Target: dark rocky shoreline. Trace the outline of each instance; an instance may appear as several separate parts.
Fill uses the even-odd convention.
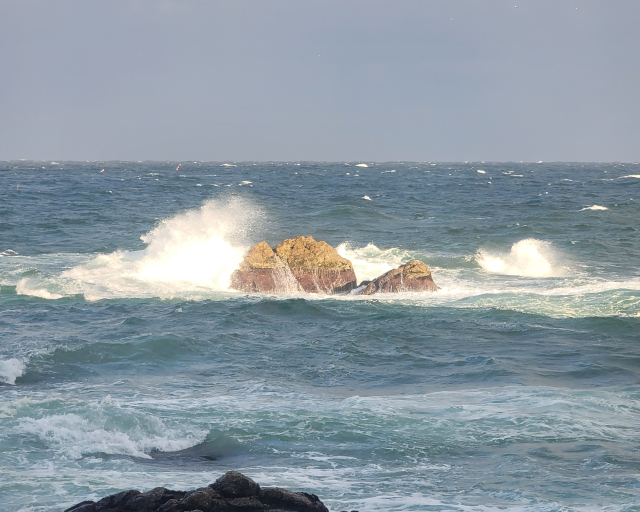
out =
[[[262,487],[251,479],[235,471],[230,471],[208,486],[191,491],[174,491],[159,487],[145,493],[134,490],[130,490],[108,496],[97,502],[90,501],[80,502],[64,512],[254,512],[267,510],[271,512],[328,512],[328,510],[316,495],[302,492],[295,492],[275,487]]]

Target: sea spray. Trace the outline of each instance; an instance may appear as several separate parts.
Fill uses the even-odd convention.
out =
[[[98,256],[86,263],[63,272],[62,277],[81,282],[86,299],[117,297],[171,297],[206,291],[222,291],[228,288],[230,275],[239,265],[247,249],[245,242],[247,236],[258,225],[262,215],[260,209],[238,198],[223,202],[210,200],[200,207],[163,220],[152,230],[140,238],[149,245],[142,251],[120,251]]]
[[[411,258],[407,251],[401,249],[393,248],[382,250],[372,243],[367,244],[366,247],[356,248],[344,242],[337,247],[337,252],[343,257],[351,261],[358,281],[371,280],[399,266],[404,262],[409,261]]]
[[[25,370],[26,366],[24,362],[18,359],[14,358],[4,360],[0,359],[0,383],[14,385],[17,378],[22,376]]]
[[[567,269],[557,263],[558,258],[556,252],[548,242],[530,238],[522,240],[513,244],[509,253],[493,253],[483,249],[479,249],[476,259],[481,268],[489,272],[508,275],[528,277],[558,277],[567,275]]]

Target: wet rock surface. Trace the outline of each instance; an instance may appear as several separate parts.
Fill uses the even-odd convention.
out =
[[[365,281],[357,285],[356,277],[351,261],[340,256],[336,250],[324,241],[316,241],[310,236],[300,236],[286,240],[272,248],[264,241],[252,247],[238,269],[231,275],[231,288],[250,293],[297,293],[306,292],[313,293],[336,294],[353,292],[359,295],[368,295],[379,293],[437,291],[438,287],[434,282],[429,267],[421,261],[413,260],[378,277],[372,281]]]
[[[231,275],[231,288],[247,292],[278,293],[295,293],[299,292],[320,293],[344,293],[356,288],[356,276],[350,261],[340,256],[336,250],[324,241],[316,241],[310,236],[301,236],[286,240],[272,248],[265,242],[259,243],[250,250],[238,269]]]
[[[299,492],[294,492],[280,488],[262,488],[254,481],[238,472],[229,471],[210,486],[190,491],[173,491],[163,488],[156,488],[144,494],[133,489],[106,497],[97,502],[89,501],[82,502],[66,510],[66,512],[247,512],[267,510],[271,512],[329,512],[316,495]]]
[[[372,281],[361,283],[360,288],[359,295],[370,295],[376,293],[388,293],[408,291],[437,291],[438,287],[434,282],[429,267],[424,263],[417,260],[413,260],[401,266],[386,273]]]

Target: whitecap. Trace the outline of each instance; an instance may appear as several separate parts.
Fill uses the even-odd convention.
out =
[[[492,253],[481,248],[476,255],[476,262],[485,270],[492,273],[530,277],[554,277],[566,275],[566,269],[556,264],[557,257],[550,243],[545,241],[529,238],[513,244],[509,253]]]
[[[224,167],[238,167],[234,164],[231,164],[225,163],[220,166]]]
[[[350,260],[354,268],[358,281],[371,280],[376,278],[388,271],[401,265],[404,260],[410,259],[407,252],[396,248],[384,250],[380,249],[372,243],[362,248],[355,248],[344,242],[337,247],[337,251],[341,256]]]
[[[640,175],[625,175],[627,176],[623,176],[618,179],[629,178],[633,178],[640,179]]]
[[[356,167],[361,167],[365,168],[370,167],[366,164],[364,163],[363,163],[356,164]]]
[[[64,296],[58,293],[52,292],[44,288],[39,288],[36,283],[35,288],[32,280],[28,278],[22,278],[18,283],[16,287],[16,291],[18,295],[26,295],[40,298],[53,300],[62,298]]]
[[[182,450],[196,445],[203,441],[206,436],[206,431],[194,429],[173,428],[154,415],[124,408],[108,396],[98,404],[90,404],[84,407],[80,406],[81,411],[77,413],[47,415],[40,418],[22,418],[21,431],[36,436],[59,455],[66,458],[79,459],[87,455],[99,453],[113,455],[126,455],[151,460],[150,451],[168,452]]]
[[[141,251],[119,251],[98,256],[61,274],[62,278],[74,282],[88,300],[118,297],[181,297],[226,290],[232,273],[240,264],[248,248],[244,243],[244,239],[262,217],[261,211],[243,200],[235,199],[228,202],[207,201],[202,207],[182,213],[161,221],[155,228],[141,238],[148,246]]]
[[[23,375],[26,366],[24,362],[15,358],[11,358],[6,360],[0,360],[0,382],[7,384],[14,385],[17,378]]]

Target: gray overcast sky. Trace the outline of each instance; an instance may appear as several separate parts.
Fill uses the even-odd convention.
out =
[[[203,1],[175,0],[0,0],[0,159],[125,160],[358,160],[638,161],[640,157],[640,0],[322,0]]]

